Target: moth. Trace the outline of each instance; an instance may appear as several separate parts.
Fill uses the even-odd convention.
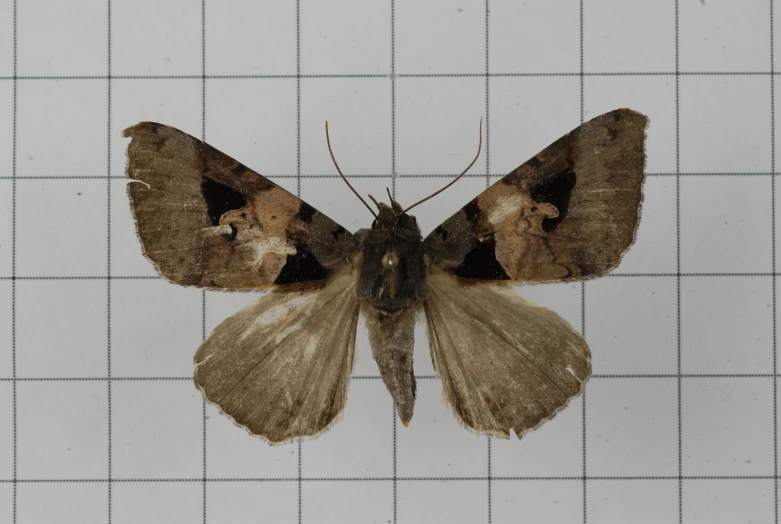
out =
[[[560,316],[521,297],[510,284],[572,281],[600,276],[616,267],[634,240],[640,213],[644,176],[646,115],[620,108],[582,124],[488,188],[423,238],[415,218],[395,200],[375,203],[377,212],[362,200],[375,217],[370,227],[352,233],[265,177],[196,138],[169,126],[145,121],[127,129],[127,177],[129,197],[143,251],[162,277],[176,284],[216,290],[270,290],[255,303],[223,321],[196,351],[194,380],[204,396],[243,427],[273,443],[318,435],[335,421],[346,405],[359,316],[365,317],[372,354],[404,426],[412,420],[417,387],[413,367],[413,328],[421,309],[426,319],[431,357],[442,383],[444,399],[460,423],[477,432],[508,438],[512,431],[519,437],[553,416],[581,391],[591,372],[590,351],[584,339]]]

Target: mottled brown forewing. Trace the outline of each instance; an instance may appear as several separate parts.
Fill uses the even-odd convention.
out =
[[[178,284],[224,289],[249,289],[324,281],[341,267],[358,246],[352,234],[298,198],[242,164],[192,136],[168,126],[145,121],[125,130],[122,135],[132,139],[128,147],[127,177],[143,183],[130,183],[128,189],[138,234],[146,255],[156,266],[162,276]]]
[[[456,276],[472,280],[504,280],[529,282],[558,281],[599,276],[616,267],[633,241],[639,218],[645,162],[644,141],[648,117],[628,109],[619,109],[592,119],[561,138],[493,185],[436,228],[425,240],[427,254],[433,262]]]

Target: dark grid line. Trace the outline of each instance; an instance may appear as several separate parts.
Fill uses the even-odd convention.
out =
[[[399,78],[471,78],[488,76],[493,77],[639,77],[648,76],[652,77],[699,76],[722,76],[726,77],[737,76],[774,76],[781,73],[777,71],[708,71],[616,72],[612,71],[578,72],[496,72],[488,74],[484,73],[402,73],[395,75]],[[207,79],[259,80],[266,79],[342,79],[346,78],[357,79],[388,78],[390,74],[272,74],[240,75],[221,75],[206,75]],[[0,81],[56,81],[79,80],[108,80],[107,75],[21,75],[19,76],[0,76]],[[111,80],[195,80],[199,81],[204,77],[201,73],[190,75],[120,75],[112,76]]]
[[[202,116],[201,129],[202,141],[206,141],[207,112],[206,105],[207,88],[206,84],[207,80],[206,75],[206,0],[201,0],[201,65],[202,69],[201,92],[201,110]],[[207,519],[207,423],[206,400],[204,396],[202,399],[202,470],[203,477],[202,494],[202,523],[206,524]],[[206,322],[207,300],[206,290],[201,290],[201,337],[203,342],[206,338]]]
[[[586,524],[588,519],[587,514],[587,431],[587,384],[583,384],[582,389],[582,478],[582,516],[583,524]],[[584,73],[584,1],[580,0],[579,5],[579,62],[580,66],[579,83],[580,98],[579,111],[579,120],[582,125],[585,120],[585,96]],[[584,339],[586,338],[586,283],[584,280],[581,284],[581,334]]]
[[[111,379],[112,371],[112,363],[111,359],[112,353],[111,339],[112,335],[111,294],[112,289],[111,268],[111,178],[111,131],[112,81],[111,74],[112,70],[111,57],[112,53],[111,40],[112,33],[111,8],[111,0],[107,0],[107,7],[107,128],[107,135],[106,139],[107,149],[107,169],[106,173],[107,197],[107,277],[106,281],[107,287],[107,370],[107,432],[108,472],[107,495],[107,522],[111,524],[113,507],[112,486],[112,383]]]
[[[719,378],[742,379],[768,379],[781,377],[781,373],[709,373],[695,374],[662,373],[658,374],[592,374],[589,379],[675,379],[679,378],[686,379],[706,379]],[[114,382],[121,381],[192,381],[194,377],[189,376],[134,377],[130,376],[126,377],[20,377],[0,377],[0,382],[59,382],[98,381],[110,381]],[[350,380],[381,380],[381,375],[351,375]],[[416,380],[437,380],[440,376],[434,375],[415,375]]]
[[[490,185],[490,89],[490,4],[489,0],[485,0],[485,105],[485,138],[486,142],[485,153],[486,190]],[[492,481],[491,477],[492,469],[492,465],[491,446],[492,438],[489,434],[486,438],[487,442],[487,509],[488,513],[487,518],[488,524],[492,524]]]
[[[396,84],[395,61],[395,0],[390,0],[391,65],[390,69],[391,93],[391,157],[392,191],[394,199],[396,195],[397,180],[396,163]],[[392,468],[393,478],[392,491],[393,506],[392,508],[393,516],[392,523],[396,524],[398,516],[398,484],[397,480],[398,458],[397,433],[398,429],[395,401],[391,400],[392,434]]]
[[[772,177],[778,173],[768,172],[683,172],[679,173],[671,172],[649,172],[644,176],[651,177]],[[107,175],[46,175],[36,176],[18,175],[16,181],[26,181],[49,180],[53,181],[66,180],[105,180]],[[330,173],[316,174],[267,174],[263,175],[270,179],[287,179],[330,178],[337,179],[341,177],[337,174]],[[396,173],[395,178],[453,178],[456,173]],[[368,173],[350,174],[350,178],[388,178],[394,176],[393,171],[389,173]],[[503,177],[509,173],[467,174],[462,175],[462,178]],[[111,175],[109,179],[125,179],[125,175]],[[0,180],[10,180],[15,177],[11,175],[0,176]]]
[[[271,482],[304,482],[308,483],[327,482],[392,482],[395,478],[399,481],[410,482],[477,481],[487,481],[487,476],[444,476],[440,477],[433,476],[429,477],[276,477],[222,477],[205,479],[207,483],[224,482],[266,483]],[[13,482],[19,484],[74,484],[107,483],[108,479],[94,478],[63,478],[59,479],[0,479],[0,484]],[[492,476],[492,481],[502,482],[525,481],[568,481],[583,482],[583,476]],[[722,475],[718,476],[683,476],[683,480],[692,481],[731,480],[744,481],[755,481],[778,480],[778,476],[768,475],[745,475],[729,476]],[[204,480],[199,477],[183,477],[179,478],[112,478],[111,483],[200,483]],[[658,480],[662,481],[677,480],[679,476],[588,476],[586,481],[641,481]]]
[[[677,381],[678,455],[678,504],[679,524],[683,524],[683,472],[682,463],[683,459],[682,440],[682,414],[681,341],[681,241],[680,194],[680,96],[679,21],[679,0],[675,0],[674,32],[675,44],[675,146],[676,172],[676,188],[675,192],[676,206],[676,270],[678,274],[676,281],[677,365],[678,376]]]
[[[18,486],[17,482],[18,474],[18,424],[16,366],[16,280],[13,278],[11,285],[11,335],[12,383],[12,433],[13,459],[12,519],[13,524],[17,524],[17,516]],[[16,214],[17,200],[16,183],[17,167],[16,163],[17,147],[17,115],[18,93],[18,82],[13,80],[12,111],[12,211],[11,216],[12,242],[11,253],[12,277],[16,276]],[[16,78],[18,65],[17,60],[18,51],[17,44],[17,30],[18,26],[17,13],[17,1],[13,0],[13,68],[14,78]]]
[[[776,231],[776,215],[775,210],[776,198],[775,177],[771,177],[771,269],[773,274],[772,281],[772,348],[773,370],[773,407],[774,477],[774,523],[779,524],[778,463],[778,415],[776,363],[777,359],[777,346],[776,315],[777,311],[776,292],[776,243],[775,239]],[[771,158],[771,171],[775,174],[775,78],[773,74],[774,70],[774,17],[773,0],[769,0],[769,30],[770,77],[770,122],[771,144],[770,150]]]
[[[301,195],[301,77],[301,36],[300,13],[300,0],[296,0],[296,127],[297,131],[296,152],[297,197]],[[298,481],[297,489],[298,517],[298,524],[302,524],[302,438],[297,441],[297,459]]]
[[[748,278],[775,277],[779,276],[779,273],[767,272],[757,272],[735,273],[724,272],[722,273],[679,273],[672,272],[668,273],[613,273],[599,277],[600,279],[607,278],[682,278],[709,277],[744,277]],[[87,276],[12,276],[0,276],[0,280],[32,281],[47,280],[162,280],[162,277],[151,275],[126,275],[122,276],[118,275],[104,276],[95,275]],[[244,293],[259,292],[263,290],[247,291],[226,291],[230,293]],[[527,283],[523,286],[529,286],[546,285],[538,283]]]

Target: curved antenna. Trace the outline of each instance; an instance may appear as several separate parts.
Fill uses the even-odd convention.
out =
[[[344,181],[357,197],[369,210],[376,219],[377,215],[366,202],[359,194],[354,188],[343,174],[336,160],[331,146],[329,133],[328,128],[328,123],[326,120],[325,125],[325,129],[328,147],[330,155],[335,166],[337,170],[341,177]]]
[[[402,211],[403,215],[413,208],[427,201],[447,189],[460,179],[474,164],[480,155],[482,144],[482,118],[481,116],[479,127],[479,144],[477,153],[472,161],[465,170],[460,173],[457,177],[440,189],[432,194],[413,204]]]

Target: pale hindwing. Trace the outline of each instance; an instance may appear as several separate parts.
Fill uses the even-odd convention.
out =
[[[195,357],[195,382],[209,401],[216,404],[240,425],[273,443],[283,442],[297,437],[314,436],[326,429],[344,409],[353,362],[356,329],[359,309],[354,290],[354,275],[344,272],[335,276],[322,288],[303,291],[272,291],[219,325],[197,351]]]
[[[590,351],[581,336],[560,316],[523,298],[510,286],[503,284],[462,285],[455,277],[436,269],[429,277],[429,292],[425,305],[432,358],[442,380],[444,396],[458,418],[468,427],[476,431],[507,438],[511,428],[519,436],[550,418],[580,392],[590,373]]]

